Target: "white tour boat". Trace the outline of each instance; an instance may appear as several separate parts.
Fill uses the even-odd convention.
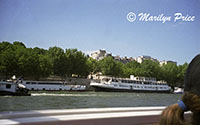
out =
[[[84,85],[70,85],[64,82],[60,81],[23,81],[23,85],[25,85],[27,89],[32,90],[39,90],[58,91],[60,90],[61,92],[61,90],[66,91],[82,91],[86,90],[86,86]]]
[[[91,86],[95,88],[95,91],[119,92],[169,92],[171,91],[171,87],[164,81],[157,81],[156,78],[144,77],[135,77],[132,75],[131,74],[130,78],[119,78],[105,77],[100,80],[100,82],[91,82],[90,85]]]

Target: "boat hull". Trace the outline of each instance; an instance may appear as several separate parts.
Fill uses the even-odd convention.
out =
[[[13,96],[31,96],[31,94],[27,93],[17,93],[5,91],[0,91],[0,96],[10,96],[8,95]]]
[[[133,90],[129,89],[123,89],[109,88],[97,86],[91,86],[93,87],[95,91],[99,92],[103,92],[101,91],[106,92],[136,92],[140,93],[138,92],[146,93],[144,92],[149,93],[169,93],[172,91],[168,90],[161,90],[163,91],[155,90],[156,91],[152,90],[135,90],[131,89]]]

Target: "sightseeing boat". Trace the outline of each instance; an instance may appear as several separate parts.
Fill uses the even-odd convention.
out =
[[[25,86],[20,83],[12,81],[0,81],[0,95],[3,96],[7,95],[20,96],[30,96],[30,93],[29,95],[28,90]]]
[[[131,74],[130,78],[119,78],[105,77],[99,80],[101,81],[97,82],[92,81],[90,84],[95,90],[96,91],[116,92],[161,92],[166,93],[171,92],[171,87],[164,81],[157,81],[156,78],[144,77],[135,77],[132,75]]]
[[[67,83],[60,81],[23,81],[23,86],[24,84],[27,88],[27,89],[35,91],[34,90],[38,91],[37,90],[57,91],[82,91],[86,90],[86,86],[84,85],[70,85]]]

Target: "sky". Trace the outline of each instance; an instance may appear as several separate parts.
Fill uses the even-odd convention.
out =
[[[189,63],[194,56],[200,53],[200,0],[0,0],[0,42],[5,41],[13,42],[16,41],[21,41],[28,47],[37,47],[47,49],[54,46],[60,47],[64,49],[69,48],[76,48],[81,51],[87,53],[101,49],[103,49],[115,55],[131,57],[137,57],[143,55],[147,55],[160,60],[169,60],[176,61],[178,64]],[[131,22],[127,19],[127,15],[131,12],[135,13],[135,21]],[[159,16],[166,17],[170,17],[170,20],[163,23],[163,21],[159,21]],[[139,14],[150,14],[145,20],[141,21]],[[176,12],[182,15],[176,18],[180,18],[174,22]],[[133,19],[133,15],[128,18]],[[153,15],[153,20],[149,18]]]

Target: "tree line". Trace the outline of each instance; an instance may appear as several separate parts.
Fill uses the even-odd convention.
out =
[[[75,49],[67,49],[63,50],[62,48],[54,46],[49,48],[48,50],[41,48],[36,47],[34,48],[27,48],[22,42],[16,41],[12,43],[4,41],[0,43],[0,73],[6,75],[6,76],[13,75],[33,78],[37,80],[43,77],[47,77],[51,75],[59,76],[63,78],[70,77],[73,75],[80,77],[86,77],[90,74],[94,74],[100,71],[104,75],[116,77],[128,77],[131,75],[138,76],[151,77],[155,77],[159,80],[164,80],[168,82],[172,86],[183,86],[184,76],[185,72],[188,65],[186,62],[182,65],[177,65],[173,63],[169,63],[162,66],[158,63],[150,60],[146,60],[141,63],[134,61],[129,62],[125,64],[119,61],[114,60],[113,57],[106,57],[99,61],[93,59],[86,55],[82,52]]]

